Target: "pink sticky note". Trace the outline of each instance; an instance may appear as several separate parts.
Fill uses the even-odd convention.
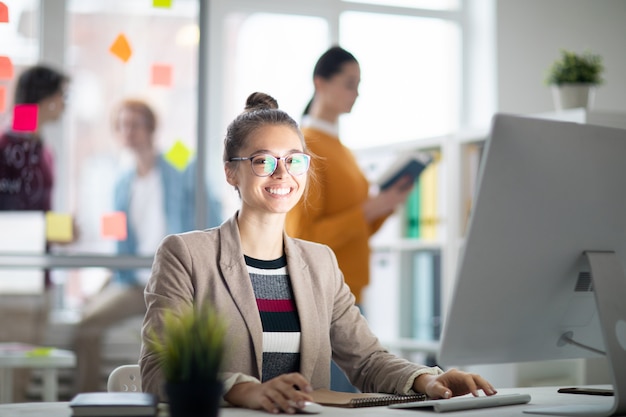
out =
[[[0,2],[0,23],[8,23],[9,21],[9,16],[8,7],[2,2]]]
[[[124,241],[127,237],[127,220],[125,212],[111,212],[103,215],[101,221],[101,236],[105,239],[110,239]]]
[[[38,106],[35,104],[20,104],[14,106],[13,118],[13,122],[12,129],[15,131],[29,132],[33,132],[37,130],[38,110]]]
[[[2,85],[0,85],[0,113],[4,113],[6,110],[6,87]]]
[[[151,69],[151,83],[156,86],[161,86],[170,87],[172,84],[172,66],[165,64],[154,64]]]
[[[10,58],[6,56],[0,56],[0,80],[8,80],[12,79],[14,74],[14,70],[12,62]]]

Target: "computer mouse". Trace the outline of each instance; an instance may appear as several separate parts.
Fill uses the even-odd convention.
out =
[[[322,412],[324,408],[323,406],[319,404],[314,402],[306,401],[304,407],[299,409],[296,409],[298,414],[318,414]]]

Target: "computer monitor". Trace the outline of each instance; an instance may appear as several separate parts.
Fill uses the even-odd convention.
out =
[[[494,117],[491,133],[486,144],[479,172],[477,192],[450,302],[444,323],[438,360],[441,364],[454,366],[595,357],[606,352],[612,374],[615,402],[611,409],[527,410],[543,414],[572,415],[578,413],[608,416],[626,412],[626,281],[624,270],[626,263],[626,130],[604,127],[499,114]]]

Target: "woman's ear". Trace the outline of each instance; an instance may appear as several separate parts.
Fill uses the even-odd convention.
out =
[[[225,163],[224,166],[224,170],[226,178],[228,184],[234,187],[238,186],[237,185],[236,177],[235,172],[236,174],[236,168],[234,168],[232,163]]]

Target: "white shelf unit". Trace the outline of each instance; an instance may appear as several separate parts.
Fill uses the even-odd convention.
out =
[[[373,182],[391,162],[404,152],[415,151],[439,152],[440,158],[438,168],[437,191],[438,233],[435,239],[403,238],[404,230],[405,209],[401,208],[389,218],[381,229],[370,241],[372,249],[370,286],[366,290],[364,296],[365,313],[373,329],[389,348],[405,356],[415,353],[431,355],[436,351],[436,341],[414,339],[411,335],[412,306],[411,293],[413,274],[406,269],[412,268],[410,256],[421,251],[438,252],[440,257],[440,306],[442,315],[444,314],[454,281],[460,245],[465,228],[465,220],[463,178],[464,174],[463,152],[466,145],[484,141],[488,130],[473,131],[422,139],[388,146],[356,150],[355,154],[369,179]]]

